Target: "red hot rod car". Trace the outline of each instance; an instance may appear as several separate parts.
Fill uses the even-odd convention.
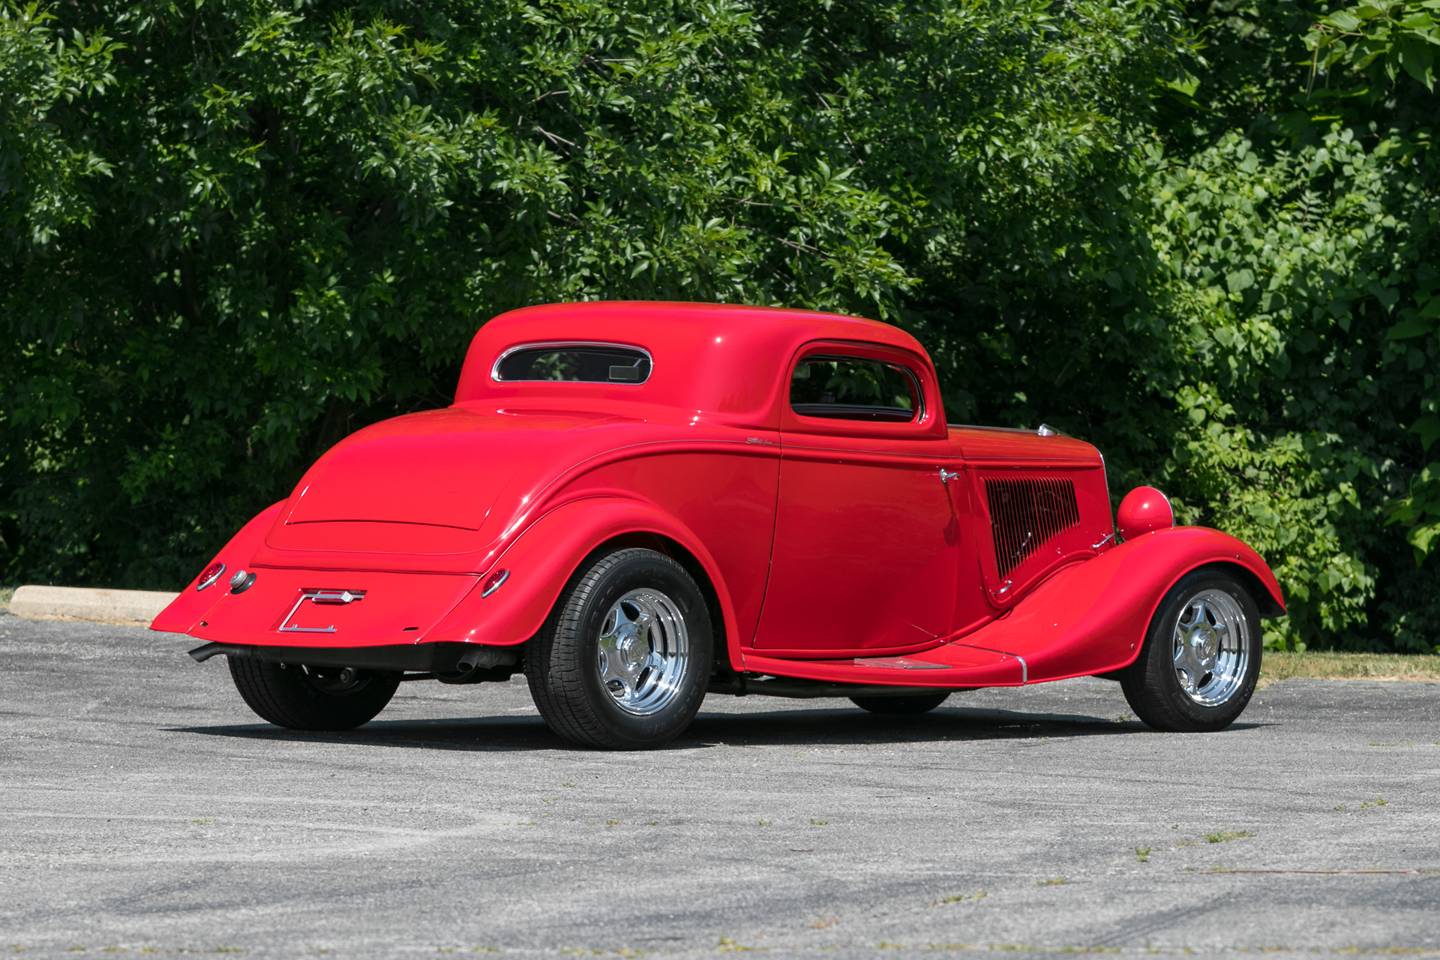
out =
[[[348,729],[376,716],[404,678],[466,683],[526,675],[540,713],[555,732],[576,743],[608,747],[657,746],[684,730],[707,692],[846,697],[874,713],[922,713],[954,691],[1097,675],[1118,680],[1139,718],[1159,730],[1215,730],[1230,724],[1250,699],[1261,662],[1261,618],[1283,614],[1282,593],[1266,563],[1244,543],[1213,529],[1174,526],[1168,500],[1150,487],[1131,492],[1113,522],[1102,457],[1092,445],[1052,432],[948,426],[932,361],[914,337],[881,322],[798,310],[670,303],[587,303],[526,308],[494,318],[473,337],[451,407],[394,418],[358,431],[322,455],[287,498],[250,520],[152,625],[205,640],[191,656],[226,655],[239,694],[266,721],[298,729]]]

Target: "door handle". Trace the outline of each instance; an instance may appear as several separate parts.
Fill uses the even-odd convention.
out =
[[[942,483],[947,485],[952,480],[956,479],[960,475],[958,471],[949,471],[942,466],[938,468],[939,479]]]

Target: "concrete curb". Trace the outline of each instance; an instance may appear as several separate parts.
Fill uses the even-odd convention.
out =
[[[12,615],[33,619],[72,619],[109,623],[146,625],[177,596],[167,592],[24,585],[16,590],[8,606]]]

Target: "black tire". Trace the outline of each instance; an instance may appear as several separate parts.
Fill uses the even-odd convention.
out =
[[[857,707],[874,714],[893,716],[915,716],[927,713],[941,706],[950,696],[949,692],[891,696],[858,696],[849,698]]]
[[[641,749],[661,746],[683,732],[695,717],[707,690],[712,667],[713,634],[709,612],[702,592],[687,571],[672,558],[652,550],[628,547],[601,557],[577,573],[559,599],[541,631],[526,644],[525,671],[538,711],[553,732],[576,745],[612,749]],[[678,675],[671,675],[674,690],[656,712],[641,716],[627,710],[602,680],[599,653],[602,631],[613,607],[635,591],[657,591],[673,605],[683,623],[688,649]]]
[[[391,701],[400,681],[400,673],[334,668],[320,668],[274,663],[247,656],[228,656],[229,667],[235,686],[249,707],[261,718],[275,725],[295,730],[334,731],[356,728],[374,718]]]
[[[1244,585],[1231,573],[1211,568],[1196,571],[1181,579],[1163,598],[1149,626],[1139,658],[1119,677],[1127,700],[1140,721],[1157,730],[1175,732],[1211,732],[1226,728],[1241,714],[1252,697],[1260,671],[1262,652],[1261,620],[1256,602]],[[1176,631],[1181,619],[1206,592],[1219,592],[1234,602],[1224,605],[1240,618],[1226,628],[1225,635],[1243,630],[1243,638],[1236,638],[1234,647],[1247,651],[1243,666],[1223,672],[1234,679],[1216,687],[1229,689],[1221,701],[1213,704],[1201,703],[1181,684],[1176,665]],[[1220,677],[1219,667],[1215,673],[1201,673],[1201,679]]]

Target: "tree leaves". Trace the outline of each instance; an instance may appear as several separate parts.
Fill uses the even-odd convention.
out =
[[[936,356],[950,419],[1030,426],[1045,420],[1102,445],[1116,493],[1152,481],[1173,492],[1186,519],[1223,526],[1252,541],[1277,565],[1293,614],[1271,637],[1285,643],[1433,646],[1420,624],[1440,617],[1435,559],[1440,477],[1426,467],[1437,433],[1437,168],[1432,151],[1437,0],[1316,6],[1243,2],[1188,7],[1145,0],[977,4],[946,0],[564,1],[158,4],[117,1],[0,7],[0,311],[9,346],[0,365],[0,576],[162,587],[182,581],[240,522],[279,496],[325,446],[376,418],[447,402],[467,339],[485,319],[509,307],[550,300],[635,297],[780,303],[878,315],[912,328]]]

